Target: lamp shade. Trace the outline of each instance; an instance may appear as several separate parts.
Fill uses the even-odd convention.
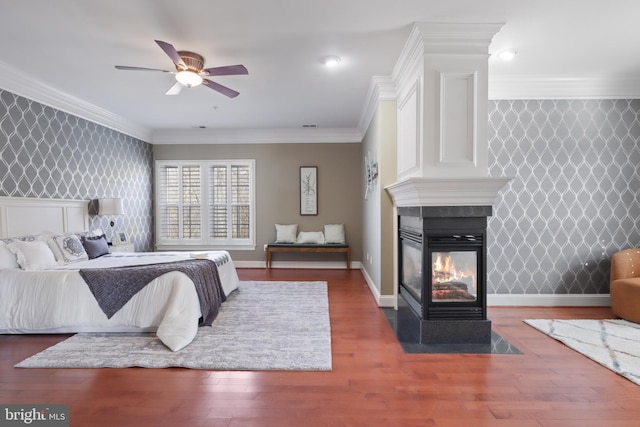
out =
[[[124,213],[122,199],[120,198],[99,198],[99,208],[98,215],[123,215]]]

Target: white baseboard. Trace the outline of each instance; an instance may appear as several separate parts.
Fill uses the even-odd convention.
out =
[[[321,261],[316,262],[312,261],[306,261],[302,262],[294,261],[272,261],[272,269],[279,269],[277,268],[286,269],[286,268],[293,269],[345,269],[346,265],[344,261],[334,261],[336,262],[328,261],[325,262]],[[266,268],[266,264],[265,261],[238,261],[234,260],[234,265],[238,268]],[[351,269],[361,269],[361,262],[351,262]]]
[[[487,305],[490,306],[611,306],[610,294],[593,294],[589,295],[579,294],[564,294],[560,295],[556,294],[519,295],[487,294]]]
[[[234,264],[236,268],[260,268],[264,269],[265,267],[265,262],[263,261],[243,261],[233,260]]]
[[[375,300],[379,307],[388,308],[386,307],[394,308],[396,304],[395,303],[396,298],[395,295],[381,295],[379,289],[365,268],[361,266],[360,269],[370,290],[373,295]]]
[[[384,308],[395,308],[396,304],[396,299],[395,295],[380,295],[377,299],[378,305],[379,307]]]
[[[546,306],[565,307],[571,306],[578,307],[597,307],[602,306],[607,307],[611,305],[609,294],[577,295],[557,295],[553,294],[541,295],[509,295],[489,294],[487,297],[487,306],[538,306],[542,307]],[[380,307],[395,307],[395,296],[391,295],[380,295],[369,285]]]
[[[381,295],[379,290],[375,283],[364,266],[360,269],[360,270],[363,275],[368,286],[374,298],[378,304],[379,306],[379,300]]]

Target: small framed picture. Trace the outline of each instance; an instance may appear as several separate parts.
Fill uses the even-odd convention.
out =
[[[115,245],[123,244],[127,243],[127,238],[126,233],[121,231],[117,231],[115,234],[114,240],[113,243]]]

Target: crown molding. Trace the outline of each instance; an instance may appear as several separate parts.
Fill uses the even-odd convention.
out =
[[[414,27],[418,33],[426,53],[463,53],[468,54],[474,52],[480,54],[487,54],[487,50],[493,38],[506,23],[441,23],[417,22]]]
[[[85,119],[153,144],[190,144],[265,143],[344,143],[361,142],[363,135],[359,130],[354,128],[338,129],[324,129],[320,128],[304,129],[204,129],[153,131],[149,129],[99,107],[44,84],[31,77],[19,72],[4,62],[0,61],[0,88],[59,110]]]
[[[362,141],[363,135],[357,128],[333,129],[311,128],[307,129],[200,129],[178,130],[165,130],[152,132],[151,144],[260,144],[283,143],[358,143]]]
[[[96,123],[142,140],[148,142],[151,136],[150,130],[124,118],[92,104],[46,85],[0,61],[0,88],[56,109]]]
[[[581,78],[571,77],[553,78],[539,78],[531,76],[493,76],[489,75],[489,99],[493,100],[526,99],[635,99],[640,98],[640,78],[632,76],[613,78]]]
[[[392,79],[395,83],[398,90],[407,86],[411,86],[410,82],[414,81],[416,77],[422,74],[424,50],[421,34],[418,25],[414,25],[407,40],[392,71]]]
[[[373,76],[365,100],[360,119],[358,124],[358,128],[361,134],[365,135],[368,128],[378,107],[378,102],[385,100],[396,100],[397,96],[395,84],[390,76]]]
[[[411,177],[387,186],[385,188],[392,198],[395,206],[400,207],[425,206],[477,206],[494,205],[499,192],[504,187],[513,179],[509,177],[479,177],[452,178],[442,177]]]
[[[335,129],[206,129],[154,131],[85,101],[43,84],[0,61],[0,87],[15,94],[96,123],[153,144],[180,144],[271,143],[346,143],[361,142],[380,100],[393,100],[397,98],[396,88],[407,75],[411,75],[423,53],[422,47],[421,26],[415,25],[391,76],[373,76],[357,128]],[[512,99],[640,99],[640,78],[632,76],[613,78],[539,78],[531,76],[493,76],[489,74],[489,100]]]

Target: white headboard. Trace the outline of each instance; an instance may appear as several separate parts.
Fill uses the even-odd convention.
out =
[[[88,212],[89,200],[42,199],[32,198],[0,197],[0,238],[39,234],[46,231],[56,233],[87,231],[89,225]]]

